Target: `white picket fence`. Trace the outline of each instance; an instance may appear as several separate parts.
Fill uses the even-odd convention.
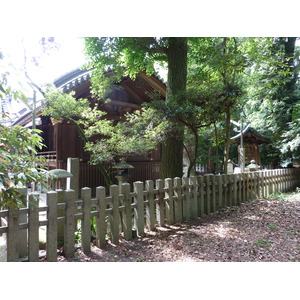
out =
[[[63,247],[65,257],[70,258],[74,256],[75,250],[75,232],[78,221],[81,227],[81,248],[87,255],[91,250],[91,218],[96,218],[97,246],[101,248],[106,248],[108,235],[113,244],[118,244],[121,237],[127,240],[133,239],[133,231],[139,236],[145,234],[145,228],[152,230],[157,226],[162,226],[190,220],[219,211],[226,208],[238,205],[249,200],[268,196],[273,193],[281,191],[290,191],[300,186],[300,169],[279,169],[228,175],[209,175],[179,178],[141,182],[134,182],[132,191],[130,186],[127,182],[121,186],[113,185],[109,187],[109,192],[103,187],[96,188],[96,196],[92,197],[90,188],[82,188],[80,199],[75,199],[75,192],[69,189],[65,191],[61,190],[46,192],[46,205],[40,206],[38,202],[39,200],[36,193],[28,194],[29,206],[24,208],[4,210],[0,211],[0,217],[7,221],[0,228],[0,234],[7,234],[7,261],[19,261],[20,256],[28,256],[28,261],[39,261],[39,226],[46,226],[46,261],[57,261],[58,236],[63,234]],[[25,254],[20,252],[20,240],[26,238]],[[46,215],[42,220],[41,214]]]

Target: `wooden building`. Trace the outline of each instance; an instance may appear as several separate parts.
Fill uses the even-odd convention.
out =
[[[38,107],[37,115],[40,119],[40,124],[36,127],[41,130],[43,139],[46,146],[39,155],[46,156],[49,169],[61,168],[66,169],[67,157],[78,157],[80,160],[80,187],[87,186],[93,188],[100,185],[105,185],[104,180],[97,167],[92,165],[88,164],[89,156],[83,149],[83,143],[74,126],[64,121],[60,122],[54,120],[48,116],[41,116],[42,107]],[[125,113],[140,109],[142,103],[151,101],[151,93],[158,93],[159,97],[164,101],[166,94],[166,87],[163,81],[157,76],[149,76],[142,72],[137,75],[135,81],[126,76],[118,84],[114,84],[112,91],[103,99],[100,100],[100,109],[107,112],[107,118],[115,120],[121,120]],[[132,182],[140,180],[143,181],[151,179],[154,180],[159,178],[161,151],[160,146],[158,149],[152,151],[147,157],[137,156],[132,156],[128,157],[128,162],[135,167],[129,170],[129,181]],[[75,91],[75,98],[87,98],[91,103],[96,101],[92,96],[90,91],[91,85],[91,71],[83,71],[78,69],[61,77],[54,82],[55,86],[62,89],[65,92]],[[32,121],[32,115],[29,113],[20,118],[15,124],[26,126]],[[110,165],[106,165],[114,182],[117,183],[115,176],[115,169]],[[108,98],[112,100],[108,102],[104,100]]]
[[[254,129],[248,125],[243,131],[243,140],[245,155],[245,165],[250,164],[250,161],[253,160],[257,163],[255,164],[261,165],[259,146],[261,144],[266,142],[267,138],[263,136]],[[231,138],[232,142],[238,144],[238,161],[240,161],[240,147],[241,135],[239,132],[239,134]]]

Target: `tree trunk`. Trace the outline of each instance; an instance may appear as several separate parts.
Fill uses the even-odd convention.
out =
[[[229,105],[226,109],[226,115],[225,132],[225,136],[224,153],[224,174],[227,174],[227,165],[229,157],[230,143],[230,119],[231,117],[230,112],[230,108]]]
[[[185,96],[175,100],[173,97],[186,91],[187,69],[187,38],[179,37],[169,38],[169,45],[167,54],[168,56],[168,79],[167,96],[166,100],[171,106],[174,101],[180,104],[185,104]],[[168,136],[162,146],[162,156],[160,174],[161,178],[168,178],[181,177],[183,174],[183,141],[184,131],[177,123],[176,130]]]

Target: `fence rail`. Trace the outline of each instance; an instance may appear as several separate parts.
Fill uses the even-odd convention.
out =
[[[86,253],[91,252],[91,218],[95,218],[97,235],[96,240],[98,247],[105,248],[108,234],[113,244],[117,245],[121,236],[127,240],[133,239],[133,230],[139,236],[144,234],[146,228],[151,231],[157,226],[191,220],[226,208],[238,205],[249,200],[268,196],[274,192],[294,190],[300,183],[300,169],[279,169],[273,170],[227,175],[209,175],[179,178],[141,182],[134,182],[132,190],[130,184],[126,183],[121,186],[114,185],[110,186],[108,196],[104,187],[96,187],[96,197],[92,198],[91,188],[82,188],[80,199],[75,199],[75,192],[71,190],[65,190],[49,191],[46,195],[46,205],[39,207],[37,193],[29,193],[29,206],[25,208],[13,209],[0,211],[0,217],[6,220],[0,228],[0,234],[7,233],[7,261],[18,261],[20,256],[18,244],[21,235],[25,233],[27,237],[27,253],[29,261],[39,261],[39,226],[46,226],[46,261],[57,261],[57,250],[59,235],[63,234],[64,245],[64,255],[69,258],[75,255],[75,232],[76,224],[80,223],[82,236],[81,245],[82,250]],[[45,219],[40,218],[40,214],[47,214]]]

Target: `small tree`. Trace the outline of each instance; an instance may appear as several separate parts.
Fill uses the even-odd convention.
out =
[[[26,187],[26,183],[40,183],[42,186],[49,177],[42,165],[43,161],[41,157],[33,156],[37,153],[37,149],[42,148],[42,139],[39,135],[39,130],[33,130],[19,126],[7,127],[0,125],[0,203],[0,207],[10,207],[15,208],[21,205],[23,200],[19,193],[19,187]]]
[[[20,187],[25,187],[29,183],[39,183],[42,185],[48,180],[49,175],[43,165],[43,158],[35,156],[37,149],[41,149],[43,145],[41,136],[39,135],[40,131],[19,126],[7,127],[1,124],[0,125],[0,208],[6,207],[15,208],[23,204],[24,198],[20,195],[19,190]],[[21,98],[24,102],[28,101],[24,93],[18,89],[13,87],[9,84],[10,74],[6,67],[9,65],[2,62],[3,57],[0,51],[0,63],[3,67],[4,72],[0,74],[0,99],[2,99],[10,94],[15,99]],[[9,116],[2,115],[1,118],[3,120]]]
[[[95,115],[95,109],[91,108],[87,99],[75,99],[73,96],[75,92],[67,93],[63,93],[58,89],[49,89],[45,94],[45,102],[49,105],[43,109],[43,115],[49,115],[58,120],[64,120],[70,122],[76,129],[80,137],[86,146],[88,142],[88,137],[83,129],[80,125],[81,122],[87,122],[88,119]],[[112,181],[107,171],[104,166],[102,161],[97,161],[96,164],[104,178],[105,181],[108,186],[112,184]],[[103,125],[109,126],[109,122],[102,121]],[[105,113],[102,112],[98,112],[97,115]]]

